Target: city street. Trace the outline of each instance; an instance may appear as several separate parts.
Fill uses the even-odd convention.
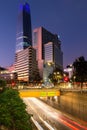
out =
[[[87,130],[87,128],[86,127],[79,124],[70,118],[66,116],[62,113],[59,111],[55,109],[50,106],[49,106],[36,98],[23,98],[23,100],[27,106],[27,111],[31,114],[33,114],[32,119],[32,120],[35,124],[39,130]]]

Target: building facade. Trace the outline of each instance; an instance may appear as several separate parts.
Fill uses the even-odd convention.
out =
[[[34,76],[38,74],[37,64],[36,57],[36,52],[34,48],[30,47],[28,47],[28,48],[21,51],[17,53],[16,54],[15,58],[16,66],[16,71],[18,75],[18,80],[21,81],[27,81],[25,82],[30,81],[31,77],[33,81],[34,77]]]
[[[45,55],[44,53],[45,57],[44,58],[45,62],[48,62],[56,64],[55,65],[55,67],[59,68],[61,71],[63,68],[63,54],[61,50],[57,45],[58,44],[56,44],[52,42],[49,42],[45,44],[44,47]]]
[[[49,66],[52,68],[50,69],[52,73],[53,69],[55,69],[55,67],[61,69],[59,70],[63,70],[63,52],[61,50],[61,43],[57,35],[53,34],[45,29],[46,28],[40,27],[35,29],[34,28],[33,35],[33,46],[36,50],[36,56],[38,63],[39,72],[41,77],[45,77],[45,71],[47,74],[46,70],[48,70],[48,66],[47,68],[44,68],[44,66],[46,67],[48,62],[50,62],[52,66]]]
[[[6,80],[7,84],[11,84],[12,81],[16,81],[17,79],[17,75],[15,71],[15,67],[14,64],[10,66],[5,68],[0,67],[0,79],[2,79]]]
[[[30,8],[28,3],[26,3],[23,5],[21,4],[19,8],[18,16],[17,23],[17,27],[16,42],[16,53],[22,50],[28,48],[26,47],[32,46],[32,36],[31,23],[31,19]]]

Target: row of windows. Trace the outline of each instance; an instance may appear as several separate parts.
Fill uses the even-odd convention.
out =
[[[28,67],[32,66],[33,67],[37,65],[37,61],[36,63],[35,59],[34,59],[29,62],[25,61],[17,62],[15,66],[17,67],[15,68],[20,68],[20,69],[24,67]]]
[[[26,57],[22,59],[18,59],[16,62],[16,64],[18,63],[22,64],[20,63],[28,63],[29,59]]]
[[[16,70],[19,71],[26,71],[27,70],[28,72],[29,68],[30,67],[21,67],[23,68],[17,67]]]
[[[18,65],[20,66],[16,66],[16,70],[20,68],[20,69],[29,68],[29,65]]]
[[[19,62],[23,61],[27,61],[27,62],[32,60],[33,59],[37,60],[36,59],[36,58],[31,56],[29,57],[25,55],[25,57],[16,57],[16,63],[18,61]]]
[[[25,39],[29,37],[21,35],[15,39],[17,40],[21,39],[25,38]]]
[[[16,67],[17,68],[21,67],[19,68],[25,67],[36,66],[38,64],[34,61],[27,63],[26,61],[26,64],[21,62],[21,63],[15,65]]]
[[[18,75],[19,79],[20,77],[23,78],[28,78],[30,76],[28,75],[23,75],[25,76],[21,75]]]

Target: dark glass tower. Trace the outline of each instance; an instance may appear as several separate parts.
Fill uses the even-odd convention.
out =
[[[30,8],[28,3],[25,3],[23,6],[21,3],[19,10],[18,19],[17,28],[16,43],[16,53],[27,48],[27,47],[32,46],[32,34],[31,25],[31,21]]]

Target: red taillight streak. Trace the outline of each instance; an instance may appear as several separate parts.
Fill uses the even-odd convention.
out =
[[[76,128],[67,122],[61,119],[60,119],[65,125],[70,127],[71,128],[73,129],[71,130],[78,130],[80,129]]]
[[[74,121],[67,119],[69,118],[62,117],[63,120],[66,120],[82,128],[86,130],[87,130],[87,128],[86,127],[81,125]]]

